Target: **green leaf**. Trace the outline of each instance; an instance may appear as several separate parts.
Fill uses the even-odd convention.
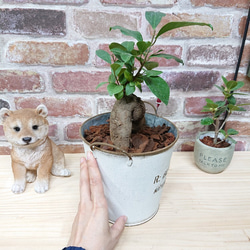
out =
[[[122,61],[126,63],[130,61],[133,56],[134,55],[132,55],[128,53],[125,53],[121,54],[121,57]]]
[[[231,112],[236,111],[246,111],[244,108],[236,106],[237,105],[228,104],[228,107]]]
[[[225,112],[226,112],[227,108],[227,106],[223,106],[219,108],[218,109],[215,113],[214,116],[218,118],[219,116]]]
[[[167,105],[168,105],[170,90],[168,85],[167,82],[160,77],[150,77],[144,76],[143,78],[145,82],[153,94],[158,98],[164,103]]]
[[[222,129],[218,131],[221,133],[226,137],[227,134],[225,130]]]
[[[97,50],[96,53],[96,55],[102,59],[103,60],[110,64],[111,64],[111,58],[110,54],[106,51],[102,50]]]
[[[162,72],[163,71],[151,70],[146,70],[145,72],[146,76],[150,77],[153,76],[157,76],[161,74]]]
[[[140,91],[141,93],[142,91],[141,83],[140,82],[136,82],[135,85]]]
[[[218,106],[219,107],[221,107],[225,105],[227,103],[224,101],[219,101],[215,102]]]
[[[113,76],[118,76],[122,68],[122,65],[121,65],[117,63],[113,63],[112,65],[111,63],[111,67],[112,73],[115,75]]]
[[[151,42],[149,42],[139,41],[138,43],[137,41],[137,46],[141,54],[147,50],[151,45]]]
[[[236,100],[234,96],[231,96],[227,98],[229,104],[235,105],[236,104]]]
[[[165,15],[165,14],[160,12],[146,11],[145,15],[146,19],[149,23],[153,29],[155,29],[161,21],[162,17],[166,16]]]
[[[110,27],[110,31],[113,30],[119,29],[121,32],[123,34],[127,36],[130,36],[134,38],[138,41],[143,41],[143,38],[140,32],[127,29],[123,27],[119,26],[112,26],[114,27]]]
[[[214,123],[214,120],[212,118],[208,117],[201,119],[201,124],[204,125],[210,125]]]
[[[208,104],[214,104],[216,103],[212,100],[208,98],[205,99]]]
[[[116,81],[116,79],[113,73],[110,74],[108,79],[109,83],[115,83]]]
[[[122,51],[128,51],[125,49],[127,48],[122,45],[118,43],[114,43],[116,42],[112,43],[109,45],[110,50],[112,51],[114,49],[118,49]]]
[[[237,82],[235,81],[229,81],[225,84],[229,93],[231,91],[237,86]]]
[[[226,85],[228,81],[227,80],[223,75],[222,78],[222,79],[225,85]]]
[[[131,86],[130,84],[127,84],[125,88],[125,92],[126,96],[128,96],[135,92],[135,86]]]
[[[233,91],[234,91],[243,87],[244,86],[244,82],[240,81],[238,81],[236,86],[230,90]]]
[[[165,54],[161,53],[162,54],[153,54],[148,58],[155,57],[159,57],[167,59],[174,59],[175,61],[184,65],[184,64],[183,60],[175,56],[169,54]]]
[[[216,87],[222,92],[224,91],[224,87],[223,86],[213,85]]]
[[[110,96],[117,94],[123,90],[123,86],[122,85],[118,85],[114,83],[110,83],[107,87],[108,93],[109,91]]]
[[[231,137],[228,137],[228,140],[232,142],[231,143],[237,144],[236,143],[238,142]]]
[[[160,36],[168,31],[178,28],[189,26],[197,25],[200,26],[207,26],[211,28],[213,31],[213,28],[211,24],[196,22],[170,22],[168,23],[161,28],[156,36],[156,39]]]
[[[96,88],[97,89],[105,84],[110,83],[108,82],[102,82],[98,84]]]
[[[230,135],[236,135],[240,132],[236,131],[238,130],[232,129],[231,128],[227,130],[227,134]]]
[[[124,95],[124,91],[122,89],[122,91],[114,95],[117,100],[118,100],[122,99]]]
[[[124,73],[124,75],[127,80],[127,81],[131,82],[133,80],[133,76],[132,73],[127,70],[125,70]]]
[[[152,70],[152,69],[157,67],[160,65],[156,62],[146,62],[144,65],[147,70]]]
[[[128,52],[132,52],[134,48],[135,43],[132,41],[126,41],[121,44],[121,45],[125,47],[126,48]]]

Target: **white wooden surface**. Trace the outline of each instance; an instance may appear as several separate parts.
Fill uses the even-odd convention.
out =
[[[206,174],[195,167],[192,152],[175,152],[172,157],[171,164],[167,177],[167,181],[163,191],[163,195],[159,211],[151,221],[139,226],[126,228],[116,249],[121,250],[172,250],[181,249],[186,250],[190,249],[201,250],[205,249],[226,250],[250,250],[250,152],[235,152],[232,163],[225,172],[215,175]],[[60,250],[65,246],[69,238],[72,222],[77,208],[79,197],[78,187],[79,183],[79,164],[80,154],[66,155],[66,163],[73,172],[73,176],[68,178],[52,177],[50,190],[44,194],[36,194],[33,188],[33,184],[28,184],[26,191],[22,194],[16,195],[10,191],[13,179],[10,164],[10,156],[0,156],[0,249],[9,250]]]

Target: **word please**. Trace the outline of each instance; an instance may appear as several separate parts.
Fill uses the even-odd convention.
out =
[[[200,158],[201,158],[205,161],[207,161],[213,163],[223,163],[227,161],[227,157],[221,158],[223,157],[217,158],[219,157],[215,157],[207,156],[202,153],[200,153]]]

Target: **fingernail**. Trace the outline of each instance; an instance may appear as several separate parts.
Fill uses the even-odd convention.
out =
[[[80,159],[80,163],[83,163],[84,159],[82,156]]]
[[[87,151],[86,158],[88,161],[91,157],[91,152],[89,151]]]

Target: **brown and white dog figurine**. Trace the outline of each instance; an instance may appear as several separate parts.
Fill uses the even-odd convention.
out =
[[[59,148],[48,136],[49,124],[46,118],[49,113],[45,105],[40,105],[35,109],[23,109],[14,111],[4,108],[0,109],[0,121],[3,125],[4,132],[7,139],[12,145],[11,156],[12,164],[12,168],[14,176],[14,183],[11,190],[15,193],[20,193],[24,192],[26,186],[26,182],[35,182],[34,186],[37,193],[45,193],[49,188],[49,181],[50,173],[57,176],[70,176],[70,172],[65,166],[64,154]]]

